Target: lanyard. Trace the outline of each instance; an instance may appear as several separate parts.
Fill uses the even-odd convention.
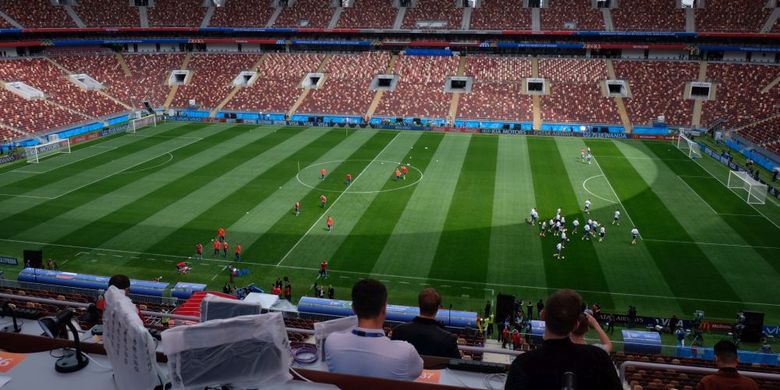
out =
[[[353,329],[351,334],[353,334],[360,337],[367,337],[376,338],[383,337],[385,336],[383,332],[379,333],[369,332],[362,331],[357,329]]]

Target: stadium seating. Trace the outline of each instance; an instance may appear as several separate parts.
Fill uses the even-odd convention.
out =
[[[542,121],[547,122],[555,122],[608,123],[619,123],[620,121],[614,99],[602,96],[600,83],[608,78],[606,64],[603,60],[551,59],[544,59],[540,61],[539,69],[540,76],[551,81],[550,95],[542,97]]]
[[[398,9],[394,8],[390,0],[356,0],[353,7],[344,8],[337,24],[338,28],[392,28]]]
[[[315,0],[297,0],[292,7],[286,7],[281,13],[275,22],[274,27],[297,27],[320,28],[326,28],[331,20],[336,9],[331,7],[327,1]]]
[[[238,110],[269,113],[286,113],[295,102],[301,91],[300,84],[306,73],[316,71],[324,56],[319,54],[267,54],[259,69],[260,78],[253,86],[243,89],[224,107],[229,110]]]
[[[633,30],[648,31],[685,31],[685,11],[676,7],[676,0],[620,0],[619,7],[611,10],[612,18],[615,30],[620,31],[629,31]]]
[[[88,120],[86,116],[77,114],[46,102],[45,100],[26,100],[6,90],[0,90],[0,123],[9,126],[28,132],[34,132],[57,128],[69,123],[75,123]],[[6,136],[10,138],[15,138],[14,134],[6,131]]]
[[[87,27],[111,27],[122,26],[136,27],[140,26],[140,21],[138,8],[133,6],[129,6],[127,0],[80,0],[77,7],[73,7]]]
[[[403,28],[418,28],[417,22],[422,22],[437,21],[445,22],[447,26],[435,28],[460,29],[462,25],[463,9],[454,7],[452,0],[418,0],[416,8],[408,8],[405,15],[403,23]]]
[[[742,1],[724,0],[707,0],[703,9],[696,9],[696,25],[697,31],[735,31],[758,32],[766,21],[770,13],[770,9],[764,8],[766,1],[762,0],[746,0]]]
[[[0,17],[0,28],[12,28],[14,27],[3,18]]]
[[[523,95],[521,91],[526,78],[531,76],[531,68],[528,60],[520,58],[509,58],[478,56],[469,56],[467,60],[466,75],[473,77],[472,91],[461,95],[457,118],[462,119],[496,119],[516,121],[532,120],[532,104],[530,95]]]
[[[47,60],[40,58],[26,59],[0,62],[0,78],[4,81],[22,81],[43,91],[48,99],[84,114],[93,117],[98,117],[124,111],[125,108],[108,98],[95,91],[86,91],[81,89],[67,79],[64,73]]]
[[[570,0],[554,0],[549,3],[549,7],[541,10],[541,28],[544,30],[604,30],[604,25],[603,16],[600,10],[592,9],[590,1]]]
[[[370,52],[359,55],[347,54],[333,56],[325,69],[326,79],[322,88],[311,91],[298,110],[299,113],[311,113],[324,114],[328,113],[358,115],[363,116],[366,112],[375,92],[368,90],[374,75],[382,73],[390,59],[389,52]]]
[[[396,73],[401,76],[396,89],[392,92],[385,93],[375,113],[380,116],[438,118],[446,118],[451,100],[451,94],[443,92],[446,77],[456,74],[458,61],[457,57],[432,57],[402,56],[396,66]]]
[[[135,82],[132,88],[133,95],[127,97],[128,101],[139,101],[148,100],[155,106],[159,107],[163,105],[170,88],[166,83],[167,77],[172,70],[179,69],[184,59],[184,54],[131,54],[124,56]],[[130,99],[134,95],[137,99]]]
[[[106,92],[112,96],[127,104],[140,105],[140,100],[130,98],[137,95],[135,89],[140,87],[131,77],[125,76],[115,56],[110,54],[72,54],[51,56],[53,60],[71,72],[79,74],[81,73],[86,74],[104,85]]]
[[[5,0],[0,3],[0,11],[4,12],[23,26],[27,28],[54,27],[77,27],[75,23],[61,6],[53,6],[50,0],[31,0],[17,1]]]
[[[780,117],[775,117],[771,119],[753,124],[739,131],[739,134],[761,146],[779,155],[780,155]]]
[[[473,30],[531,30],[531,13],[530,9],[522,8],[523,0],[485,0],[481,3],[479,8],[474,8],[472,12],[470,28]]]
[[[198,0],[155,0],[154,7],[148,7],[148,18],[150,27],[171,26],[176,26],[199,27],[205,15],[207,9],[201,6],[202,1]]]
[[[702,125],[709,125],[721,119],[726,119],[728,128],[746,126],[762,118],[766,118],[777,113],[780,96],[775,89],[774,93],[764,93],[760,91],[773,80],[780,75],[780,68],[769,65],[739,64],[710,63],[707,72],[707,79],[717,84],[716,100],[704,103]]]
[[[195,100],[197,107],[212,109],[217,107],[233,88],[232,81],[241,71],[250,70],[259,59],[260,55],[244,54],[195,54],[188,65],[192,73],[190,84],[179,87],[171,106],[179,108],[188,107],[190,98]]]
[[[668,124],[690,126],[692,121],[693,101],[684,99],[684,87],[686,82],[695,81],[697,77],[698,64],[692,63],[653,61],[613,61],[617,78],[628,81],[632,96],[624,100],[630,120],[635,124],[651,124],[659,115],[664,115]]]
[[[215,8],[214,14],[211,19],[209,25],[213,27],[265,27],[269,19],[273,12],[273,8],[271,8],[269,0],[227,0],[222,7]]]

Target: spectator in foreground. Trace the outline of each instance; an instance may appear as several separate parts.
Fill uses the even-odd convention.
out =
[[[457,346],[457,337],[443,328],[435,319],[438,309],[441,305],[441,295],[433,288],[425,288],[418,294],[418,303],[420,315],[414,318],[412,322],[396,326],[393,330],[392,339],[405,341],[411,343],[420,355],[460,358],[461,356]]]
[[[128,276],[122,274],[118,274],[112,276],[109,280],[108,287],[113,286],[119,289],[124,291],[125,295],[129,294],[129,289],[131,284]],[[96,308],[100,311],[101,315],[105,311],[105,307],[106,303],[105,299],[102,295],[96,303]],[[143,322],[145,318],[138,308],[138,314]]]
[[[719,369],[717,373],[705,376],[697,385],[697,390],[726,390],[730,389],[751,390],[758,390],[759,388],[757,384],[753,379],[740,375],[736,368],[738,364],[737,346],[729,340],[722,340],[714,345],[715,360],[716,365]]]
[[[573,343],[570,338],[572,331],[576,328],[581,311],[582,300],[578,293],[565,289],[558,291],[548,298],[540,317],[545,323],[544,341],[541,347],[517,357],[512,364],[506,381],[505,390],[531,389],[536,390],[558,390],[562,388],[564,373],[571,372],[576,375],[576,390],[623,390],[615,368],[608,354],[598,347]]]
[[[577,327],[572,331],[571,340],[576,344],[588,345],[587,341],[585,340],[585,336],[588,332],[590,327],[592,328],[598,333],[600,344],[591,344],[602,349],[609,354],[612,349],[612,345],[611,341],[598,322],[594,317],[583,312],[579,317]]]
[[[325,360],[330,372],[402,380],[415,380],[422,372],[424,362],[412,345],[403,341],[392,341],[386,337],[383,329],[387,306],[387,289],[381,282],[373,279],[364,279],[357,282],[352,288],[352,308],[358,318],[358,326],[349,332],[333,333],[325,341]]]

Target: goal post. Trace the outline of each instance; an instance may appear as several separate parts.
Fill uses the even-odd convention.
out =
[[[139,130],[144,127],[152,126],[153,127],[157,126],[157,115],[155,114],[144,116],[137,119],[133,119],[127,129],[127,133],[135,133]]]
[[[741,171],[730,171],[727,183],[727,187],[737,194],[749,204],[765,204],[768,190],[768,186],[765,184],[752,178],[747,172]]]
[[[71,153],[70,140],[66,138],[64,139],[60,139],[44,143],[25,148],[26,154],[27,163],[39,163],[41,159],[60,153]]]
[[[680,132],[677,139],[677,148],[687,155],[690,159],[697,159],[701,158],[701,150],[700,145],[687,137],[684,133]]]

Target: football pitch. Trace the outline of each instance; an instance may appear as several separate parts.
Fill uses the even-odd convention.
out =
[[[670,142],[393,131],[168,122],[159,126],[79,145],[69,154],[55,155],[36,164],[18,164],[0,169],[0,255],[22,258],[22,250],[43,248],[45,258],[55,258],[61,270],[102,275],[125,273],[132,278],[205,283],[219,291],[227,280],[229,263],[250,272],[234,281],[240,287],[253,283],[267,290],[277,277],[290,277],[296,302],[301,295],[310,295],[322,259],[329,260],[329,279],[319,282],[335,286],[336,298],[347,299],[353,282],[370,275],[387,283],[391,303],[415,305],[417,292],[428,285],[438,289],[455,309],[479,311],[500,292],[535,301],[562,287],[579,290],[589,303],[598,302],[605,311],[625,312],[630,304],[636,306],[640,315],[673,315],[690,317],[695,310],[705,310],[705,318],[733,319],[739,309],[765,311],[767,324],[780,322],[780,206],[770,198],[765,205],[751,206],[724,185],[729,171],[707,156],[693,162]],[[559,207],[568,222],[588,219],[582,208],[588,198],[592,203],[590,217],[606,225],[606,240],[582,240],[581,228],[565,245],[563,260],[553,259],[557,236],[539,237],[539,227],[526,223],[530,209],[536,206],[543,220],[552,218]],[[212,256],[212,242],[219,227],[225,227],[230,248],[227,255]],[[580,150],[590,146],[595,157],[592,165],[580,161]],[[395,181],[395,170],[402,162],[411,168],[406,179]],[[188,260],[194,269],[187,275],[179,275],[174,264]],[[204,244],[204,259],[192,260],[197,242]],[[2,266],[7,278],[13,279],[21,267]],[[642,240],[631,246],[631,227],[638,227]],[[243,246],[242,262],[234,261],[234,244]],[[611,225],[614,211],[622,212],[620,225]],[[297,217],[293,211],[293,203],[300,202],[303,210]],[[335,219],[332,232],[325,227],[328,215]],[[320,207],[320,195],[327,195],[327,205]],[[351,186],[345,185],[346,174],[354,176]],[[321,181],[320,168],[329,172]]]

